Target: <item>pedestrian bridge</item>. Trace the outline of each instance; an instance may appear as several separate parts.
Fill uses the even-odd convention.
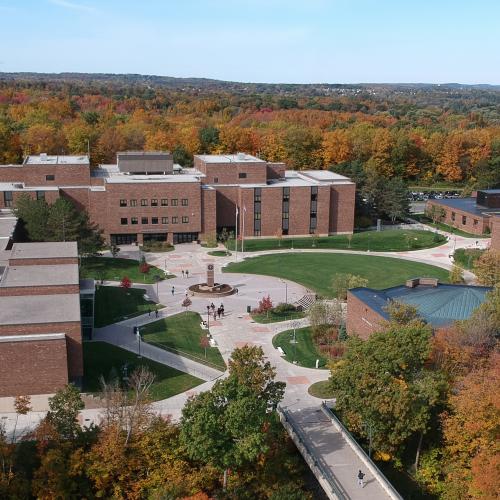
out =
[[[335,500],[361,500],[365,499],[376,500],[403,500],[399,494],[326,405],[323,404],[317,407],[303,408],[294,410],[281,406],[278,411],[283,424],[306,461],[328,497]],[[359,469],[365,474],[364,481],[364,487],[359,486],[357,476]]]

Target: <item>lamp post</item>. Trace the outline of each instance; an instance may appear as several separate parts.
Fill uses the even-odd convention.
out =
[[[288,297],[287,286],[287,282],[283,280],[282,281],[285,285],[285,304],[288,304]]]
[[[210,321],[210,305],[208,305],[206,306],[207,310],[207,329],[209,333]]]
[[[141,356],[141,341],[140,328],[139,326],[135,326],[134,328],[134,332],[138,341],[139,350],[138,357],[140,360]]]

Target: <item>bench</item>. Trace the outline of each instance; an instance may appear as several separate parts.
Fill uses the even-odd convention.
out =
[[[280,354],[280,356],[285,356],[285,353],[282,348],[278,346],[277,349]]]

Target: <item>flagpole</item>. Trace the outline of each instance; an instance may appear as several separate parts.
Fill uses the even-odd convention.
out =
[[[242,230],[242,242],[241,249],[242,255],[244,252],[244,246],[245,228],[245,223],[246,207],[247,206],[243,205],[243,211]]]
[[[238,258],[238,207],[236,204],[235,219],[235,259],[237,262]]]

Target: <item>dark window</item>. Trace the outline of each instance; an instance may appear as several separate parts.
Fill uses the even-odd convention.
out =
[[[141,206],[148,206],[148,200],[146,199],[141,199]]]
[[[131,224],[135,225],[138,224],[138,218],[136,217],[132,217],[131,220]]]
[[[141,224],[148,224],[148,217],[141,217]]]
[[[476,219],[473,220],[473,225],[476,226],[478,225],[479,221]]]
[[[159,221],[158,217],[152,217],[151,220],[151,224],[158,224],[158,219]]]
[[[120,207],[126,207],[127,205],[127,200],[125,199],[120,199]]]
[[[316,186],[312,186],[311,189],[311,195],[318,194],[318,187]]]
[[[5,191],[4,194],[4,204],[6,208],[12,207],[13,197],[13,193],[9,191]]]
[[[261,213],[259,212],[255,212],[254,215],[254,220],[260,220],[261,218]]]
[[[310,223],[310,233],[314,232],[317,226],[317,220],[316,216],[312,216],[311,214]]]
[[[158,206],[158,200],[156,199],[151,199],[151,206]]]
[[[121,225],[127,225],[128,223],[128,219],[126,218],[121,218]]]
[[[187,216],[183,216],[182,219],[182,223],[188,223],[189,221],[189,217]]]
[[[289,214],[288,212],[284,212],[282,215],[282,218],[285,219],[289,219]]]
[[[130,206],[134,207],[137,206],[137,200],[135,199],[131,199],[130,202]]]
[[[254,230],[254,236],[261,236],[261,231],[259,230]]]
[[[288,187],[284,187],[283,190],[283,201],[288,201],[290,197],[290,188]]]
[[[54,181],[55,179],[55,175],[51,174],[47,174],[49,175],[46,175],[46,181]]]
[[[177,224],[178,222],[178,218],[177,216],[173,216],[171,221],[173,225],[174,224]]]
[[[163,224],[168,224],[168,217],[162,217],[161,222]]]
[[[254,202],[260,202],[261,200],[261,188],[255,188],[254,191]]]
[[[314,213],[314,214],[317,213],[317,201],[313,200],[311,200],[311,205],[310,210],[311,214]]]
[[[455,212],[452,212],[451,215],[451,219],[453,222],[454,220],[455,222],[456,216]]]
[[[45,192],[43,191],[37,191],[36,194],[36,199],[39,200],[45,200]]]
[[[261,228],[261,220],[259,219],[254,221],[254,230],[259,230],[260,232]]]
[[[161,206],[168,206],[168,199],[164,198],[166,199],[161,199]]]
[[[283,218],[282,223],[282,229],[288,231],[289,227],[289,222],[288,218]]]
[[[171,205],[174,206],[178,206],[178,199],[172,199],[171,201]]]
[[[238,175],[238,176],[240,179],[244,179],[247,178],[247,173],[240,172]]]
[[[181,205],[184,206],[188,206],[188,199],[182,199],[181,201]]]
[[[467,221],[467,217],[466,216],[462,216],[462,225],[466,225]]]
[[[214,177],[213,180],[214,183],[218,183],[219,182],[218,177]]]
[[[285,212],[289,212],[289,201],[283,201],[282,207],[282,211]]]

